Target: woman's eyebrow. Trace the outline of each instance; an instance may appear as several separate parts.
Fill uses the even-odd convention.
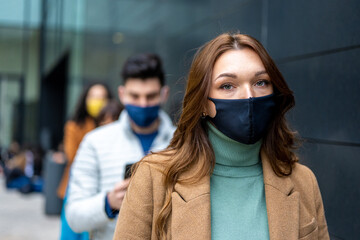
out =
[[[237,78],[236,74],[230,73],[224,73],[220,74],[220,75],[216,77],[215,81],[219,78],[224,77],[228,77],[236,79]]]
[[[262,70],[257,72],[256,71],[255,76],[258,76],[263,74],[267,74],[267,71],[266,70]]]

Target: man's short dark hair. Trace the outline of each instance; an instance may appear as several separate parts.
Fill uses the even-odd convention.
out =
[[[126,81],[130,78],[137,78],[144,79],[157,77],[160,81],[161,86],[165,85],[164,73],[162,68],[162,64],[160,58],[155,54],[142,53],[128,58],[124,65],[122,72],[123,83],[126,84]]]

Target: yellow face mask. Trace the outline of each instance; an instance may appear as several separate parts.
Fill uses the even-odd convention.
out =
[[[88,99],[86,102],[86,107],[88,114],[94,118],[98,116],[103,107],[105,106],[107,101],[104,99]]]

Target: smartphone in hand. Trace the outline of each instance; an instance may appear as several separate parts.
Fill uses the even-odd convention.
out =
[[[131,168],[133,164],[126,164],[125,169],[124,179],[130,178],[131,176]]]

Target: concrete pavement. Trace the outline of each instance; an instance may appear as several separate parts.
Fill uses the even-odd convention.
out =
[[[2,174],[0,174],[0,240],[55,240],[59,238],[60,220],[60,216],[47,216],[44,212],[45,197],[40,193],[33,193],[25,195],[15,191],[6,190],[4,184],[4,178]]]

